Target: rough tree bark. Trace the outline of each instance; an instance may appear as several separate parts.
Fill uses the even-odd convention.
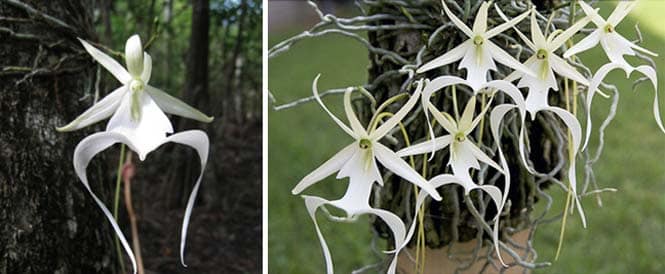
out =
[[[432,29],[414,30],[385,30],[368,32],[368,37],[373,46],[394,51],[413,63],[419,50],[426,44],[433,31],[449,21],[446,16],[441,14],[442,7],[439,1],[412,2],[410,7],[405,8],[399,5],[410,5],[399,2],[384,2],[368,3],[368,15],[379,14],[391,14],[402,19],[382,22],[386,24],[404,23],[416,21],[420,24],[430,25]],[[478,226],[469,210],[465,207],[461,188],[454,186],[447,186],[439,189],[443,197],[449,197],[440,202],[430,201],[426,206],[426,212],[424,221],[426,245],[431,248],[440,248],[452,242],[465,242],[477,238]],[[501,218],[501,228],[510,227],[520,230],[527,226],[533,206],[538,199],[535,187],[535,177],[524,168],[519,159],[517,136],[503,134],[501,143],[510,168],[511,178],[511,186],[509,197],[511,204],[509,214]],[[555,148],[562,142],[552,133],[552,127],[562,126],[555,120],[540,113],[535,121],[527,123],[533,163],[537,170],[552,170],[559,160]],[[385,182],[381,196],[373,198],[381,208],[387,209],[397,214],[406,221],[411,221],[410,217],[414,213],[405,204],[414,202],[412,185],[393,176]],[[445,30],[436,42],[428,48],[422,62],[431,60],[463,42],[467,38],[453,27]],[[407,78],[407,75],[394,75],[379,83],[375,89],[370,90],[379,103],[399,93],[404,92],[402,85]],[[402,67],[371,52],[368,83],[372,83],[377,79]],[[447,149],[435,153],[435,158],[427,164],[429,177],[444,173],[449,173]],[[406,128],[413,143],[426,140],[428,136],[425,117],[421,115]],[[451,91],[437,93],[431,100],[443,111],[453,113]],[[457,62],[441,69],[428,72],[426,76],[431,79],[444,74],[465,77],[465,72],[457,69]],[[458,101],[463,105],[469,99],[471,92],[462,86],[457,87]],[[390,231],[381,220],[375,221],[374,226],[382,237],[391,237]],[[550,102],[554,105],[561,105],[562,92],[550,92]],[[482,138],[485,144],[490,143],[491,137],[489,123],[487,121]],[[367,104],[360,105],[366,121],[371,117],[371,112]],[[484,182],[497,175],[495,171],[491,170],[481,176]],[[485,215],[487,220],[495,215],[496,208],[489,206]],[[416,157],[416,170],[421,170],[423,157]],[[438,125],[434,130],[437,137],[444,133]],[[503,190],[503,180],[498,180],[496,186]],[[509,126],[518,127],[520,122],[514,121]],[[473,17],[462,19],[473,23]],[[480,180],[478,172],[475,172],[476,182]],[[474,140],[478,140],[477,131],[474,135]],[[505,67],[499,66],[502,72],[506,71]],[[396,147],[405,147],[402,142]],[[561,178],[562,172],[555,176]],[[485,119],[489,121],[489,112]],[[472,191],[472,200],[476,200]],[[460,6],[464,7],[464,3],[460,2]]]
[[[90,39],[95,31],[92,25],[92,5],[84,0],[37,1],[0,0],[0,96],[0,273],[115,273],[117,259],[110,227],[75,175],[71,160],[75,145],[94,128],[72,133],[57,133],[54,128],[68,122],[90,106],[94,97],[95,77],[95,66],[76,39],[80,37]],[[109,200],[112,172],[98,156],[87,170],[93,188],[105,200]]]

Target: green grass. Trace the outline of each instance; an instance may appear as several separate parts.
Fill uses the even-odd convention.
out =
[[[621,91],[618,114],[606,132],[606,147],[600,161],[594,166],[600,186],[617,188],[619,192],[603,194],[604,207],[599,208],[591,196],[583,200],[589,223],[587,230],[583,229],[577,215],[570,217],[561,257],[552,266],[536,273],[665,273],[665,263],[661,258],[665,253],[665,138],[656,125],[652,112],[653,90],[643,83],[635,93],[630,91],[631,83],[622,72],[613,72],[608,79],[617,84]],[[323,258],[316,235],[301,198],[291,195],[290,191],[300,179],[330,157],[350,140],[314,102],[278,112],[269,110],[268,188],[269,192],[269,273],[321,273],[325,270]],[[290,51],[269,61],[269,88],[280,104],[302,97],[311,95],[311,83],[317,73],[323,73],[319,82],[320,89],[358,85],[366,81],[367,51],[354,41],[339,35],[307,40],[295,45]],[[320,216],[319,221],[330,246],[337,273],[349,273],[354,269],[381,260],[370,250],[371,232],[366,217],[353,224],[333,223]],[[633,39],[634,18],[640,18],[645,41],[644,46],[663,54],[655,59],[658,68],[665,68],[665,52],[661,51],[665,38],[665,28],[659,28],[658,16],[653,15],[655,10],[662,11],[665,4],[657,1],[643,1],[632,16],[620,25],[619,32]],[[540,261],[552,261],[556,250],[560,222],[539,227],[535,241]],[[345,181],[328,178],[306,192],[332,198],[341,197],[346,185]],[[594,99],[594,134],[608,109],[609,101],[599,96]],[[607,59],[601,51],[596,50],[580,56],[594,68]],[[324,99],[335,113],[341,113],[341,96],[332,96]],[[554,193],[556,198],[552,215],[560,211],[565,198],[561,193]],[[293,33],[270,34],[269,43],[271,45]],[[659,71],[659,86],[665,86],[665,74]]]

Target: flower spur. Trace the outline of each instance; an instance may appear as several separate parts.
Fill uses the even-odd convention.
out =
[[[73,160],[75,170],[79,178],[111,224],[121,243],[130,258],[136,274],[136,262],[133,253],[116,221],[104,204],[93,192],[87,179],[86,168],[95,155],[116,143],[126,144],[139,155],[140,160],[144,160],[149,153],[164,143],[171,142],[187,145],[195,149],[200,157],[200,174],[188,200],[181,232],[180,255],[182,264],[184,265],[184,252],[186,235],[190,217],[208,158],[209,142],[207,135],[201,130],[190,130],[166,136],[173,132],[173,127],[164,113],[165,112],[209,123],[213,119],[181,101],[148,84],[151,75],[152,63],[151,57],[144,51],[139,37],[135,35],[128,39],[125,48],[126,70],[116,61],[110,57],[83,40],[79,39],[88,53],[119,80],[123,85],[95,104],[67,125],[56,129],[60,131],[73,131],[111,117],[105,131],[92,134],[83,139],[76,147]]]
[[[316,218],[316,212],[319,208],[329,205],[344,210],[348,216],[333,218],[337,220],[351,220],[362,214],[373,214],[382,219],[389,227],[393,233],[395,241],[395,247],[401,247],[405,241],[406,231],[405,225],[398,216],[386,210],[371,208],[369,200],[374,182],[383,185],[383,180],[376,164],[377,159],[388,170],[421,188],[436,200],[442,199],[435,189],[403,160],[387,147],[378,142],[382,138],[400,122],[418,101],[422,87],[422,81],[418,82],[416,90],[402,108],[375,130],[371,123],[368,130],[363,128],[352,108],[350,99],[352,88],[347,89],[344,95],[344,107],[350,128],[330,112],[318,95],[317,82],[320,75],[315,78],[312,86],[314,97],[329,116],[334,120],[337,125],[355,140],[319,167],[303,178],[291,192],[295,195],[339,170],[336,178],[349,177],[349,184],[343,197],[337,200],[331,201],[316,196],[302,195],[305,201],[308,212],[314,224],[325,257],[327,273],[333,273],[332,259],[325,240],[319,228]],[[396,253],[388,269],[389,274],[395,273],[396,269],[397,258]],[[395,253],[400,252],[398,248],[389,253]]]

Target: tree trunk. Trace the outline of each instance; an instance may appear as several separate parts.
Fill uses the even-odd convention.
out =
[[[430,1],[413,4],[379,2],[375,4],[367,3],[369,15],[380,14],[391,14],[402,19],[383,22],[387,24],[408,23],[415,19],[419,24],[431,25],[431,29],[415,30],[385,30],[368,32],[368,37],[373,46],[396,52],[409,61],[415,63],[416,54],[427,43],[432,32],[449,21],[446,16],[438,16],[442,9],[440,1]],[[424,228],[426,245],[430,248],[440,248],[454,242],[466,242],[478,238],[478,224],[465,205],[461,187],[451,185],[439,188],[442,197],[449,197],[440,202],[430,200],[425,206]],[[501,217],[501,229],[508,227],[523,229],[529,224],[531,211],[538,198],[535,188],[535,177],[526,170],[519,159],[517,136],[503,134],[500,141],[510,169],[511,177],[511,186],[508,198],[511,202],[509,215]],[[533,122],[527,122],[533,163],[537,170],[552,170],[559,159],[554,148],[562,144],[550,128],[562,126],[553,116],[538,114],[538,118]],[[412,220],[414,195],[412,184],[402,181],[395,175],[384,183],[380,196],[373,198],[380,207],[395,213],[408,223]],[[445,29],[433,44],[429,45],[422,58],[423,63],[443,54],[465,40],[466,36],[453,27]],[[399,74],[376,83],[376,88],[370,90],[379,104],[390,97],[406,91],[402,86],[408,75]],[[398,65],[375,54],[370,53],[369,84],[386,74],[400,69],[402,65]],[[436,152],[434,159],[427,163],[427,179],[439,174],[451,172],[447,166],[448,160],[447,149]],[[420,114],[407,128],[411,143],[420,142],[429,138],[424,115]],[[453,108],[451,91],[437,93],[430,99],[439,109],[453,114]],[[441,75],[449,75],[466,76],[465,72],[457,69],[457,62],[439,69],[434,70],[418,77],[426,76],[431,79]],[[485,118],[486,122],[483,136],[478,136],[477,129],[473,137],[476,142],[481,138],[484,144],[492,144],[488,112]],[[478,171],[473,173],[475,182],[488,182],[498,174],[492,169],[481,176]],[[458,102],[462,104],[470,98],[471,91],[458,84],[457,89]],[[373,222],[376,230],[384,237],[391,237],[390,231],[381,220]],[[550,92],[552,105],[561,105],[560,97],[563,93]],[[365,104],[360,107],[366,122],[372,116],[369,106]],[[496,212],[495,206],[490,206],[485,209],[485,218],[488,222]],[[504,67],[500,67],[499,72],[492,75],[493,79],[502,79],[508,70]],[[423,157],[417,156],[415,166],[417,171],[422,169]],[[512,123],[504,122],[505,127],[519,127],[519,120],[514,118]],[[473,192],[471,196],[477,208],[480,204],[489,205],[487,200],[483,203],[477,203],[477,198]],[[439,126],[435,126],[435,136],[440,136],[445,133]],[[499,179],[495,184],[500,190],[504,187],[503,179]],[[404,142],[400,141],[396,148],[405,147]],[[410,13],[411,19],[404,14],[405,9]],[[466,22],[473,22],[474,16],[470,17]],[[561,178],[560,172],[554,177]],[[397,111],[394,106],[390,111]],[[398,5],[412,5],[407,7]],[[396,135],[401,140],[401,135]]]
[[[248,9],[247,4],[247,0],[241,0],[240,9],[240,14],[238,18],[238,29],[235,44],[231,58],[226,61],[229,62],[230,67],[227,73],[226,85],[224,91],[226,95],[222,97],[222,101],[224,113],[223,112],[224,119],[228,119],[230,115],[235,108],[235,99],[234,101],[235,96],[233,93],[238,91],[233,88],[237,79],[237,75],[236,71],[238,59],[240,55],[245,37],[245,29],[247,18]]]
[[[0,273],[115,273],[116,259],[112,231],[105,219],[74,173],[72,158],[75,146],[85,135],[101,128],[99,125],[73,133],[59,133],[54,129],[70,121],[93,103],[95,82],[95,67],[75,37],[90,39],[94,31],[92,24],[92,7],[88,1],[80,0],[45,1],[29,0],[0,1],[0,80],[0,213]],[[103,157],[97,157],[87,170],[93,188],[103,200],[110,201],[112,169],[107,168]]]

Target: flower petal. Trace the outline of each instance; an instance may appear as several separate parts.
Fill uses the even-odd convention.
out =
[[[436,200],[440,202],[441,197],[435,189],[421,176],[394,152],[378,142],[374,144],[374,150],[376,159],[385,167],[397,175],[414,184],[426,191]]]
[[[452,141],[453,137],[450,135],[443,135],[445,136],[437,137],[434,139],[416,144],[402,149],[396,153],[400,157],[429,153],[430,152],[439,150],[444,148],[449,145]]]
[[[518,108],[522,117],[524,117],[526,112],[526,106],[525,101],[520,90],[511,83],[503,80],[494,80],[487,83],[485,87],[495,88],[501,91],[510,97]]]
[[[138,153],[140,160],[144,160],[147,154],[163,143],[166,138],[166,133],[172,133],[173,129],[171,123],[161,110],[146,92],[139,92],[138,96],[133,96],[135,92],[127,92],[124,96],[120,105],[115,113],[109,121],[106,130],[120,133],[126,136],[131,141],[127,143],[131,149]],[[131,111],[132,105],[137,105],[140,110],[140,115],[137,121]]]
[[[518,70],[524,73],[533,77],[536,77],[536,74],[523,64],[516,60],[509,54],[502,49],[491,42],[487,41],[485,45],[491,53],[492,57],[498,62],[507,66],[515,70]]]
[[[475,145],[473,143],[469,142],[468,144],[465,144],[466,149],[468,149],[476,159],[487,164],[492,167],[498,171],[502,173],[506,172],[495,162],[479,148]],[[497,203],[497,207],[500,206],[501,202]],[[498,139],[497,142],[499,142]]]
[[[608,23],[614,26],[617,26],[630,12],[636,5],[639,1],[618,1],[617,5],[611,15],[608,17],[607,22]]]
[[[152,67],[152,61],[151,56],[147,53],[144,52],[144,61],[143,70],[140,78],[144,83],[146,85],[148,84],[151,77]]]
[[[472,31],[476,34],[484,33],[487,31],[487,27],[488,9],[491,3],[487,2],[483,2],[479,8],[476,15],[473,26]]]
[[[188,227],[191,215],[201,182],[207,162],[209,150],[209,140],[207,134],[200,130],[188,130],[190,131],[179,132],[168,137],[163,143],[170,142],[186,145],[196,150],[200,160],[200,173],[188,199],[182,225],[180,248],[180,256],[182,265],[186,267],[187,266],[184,261],[184,252]]]
[[[553,70],[558,74],[572,80],[585,86],[589,86],[589,81],[563,59],[556,55],[552,54],[549,60]]]
[[[145,85],[145,92],[147,92],[157,105],[160,109],[167,113],[207,123],[213,121],[214,117],[207,116],[195,108],[161,90],[149,85]]]
[[[632,48],[633,43],[627,40],[617,33],[615,31],[610,33],[606,33],[600,40],[601,45],[606,54],[611,62],[621,64],[627,66],[631,65],[624,59],[623,55],[628,55],[632,56],[636,54]]]
[[[301,192],[305,189],[314,184],[327,177],[337,171],[341,169],[344,164],[351,158],[356,151],[358,147],[357,143],[355,142],[344,148],[316,169],[303,178],[292,190],[292,194],[297,194]]]
[[[408,114],[418,101],[421,94],[422,88],[422,82],[418,82],[416,89],[407,102],[391,117],[377,128],[377,129],[370,133],[370,139],[374,140],[378,140],[382,138],[400,122]]]
[[[354,111],[351,103],[350,96],[354,89],[350,87],[345,90],[344,96],[344,107],[347,118],[350,124],[352,129],[357,135],[362,137],[367,136],[367,133],[363,126],[360,123]]]
[[[473,37],[474,34],[472,30],[464,23],[453,13],[450,10],[445,3],[445,1],[441,1],[443,7],[446,14],[457,28],[458,28],[465,34],[469,37]]]
[[[416,73],[423,73],[432,69],[444,66],[454,62],[462,58],[469,48],[473,46],[472,40],[468,40],[466,41],[440,56],[433,59],[423,65],[417,69]]]
[[[532,9],[531,16],[531,20],[530,24],[531,36],[536,47],[538,48],[542,48],[546,46],[546,39],[540,28],[536,19],[536,11]]]
[[[607,23],[598,13],[598,12],[591,7],[591,6],[583,1],[577,1],[585,13],[594,23],[598,28],[604,28]]]
[[[434,105],[429,102],[428,103],[428,109],[438,123],[447,131],[452,134],[457,132],[458,128],[457,124],[453,121],[450,115],[444,116],[444,113],[440,112]]]
[[[327,244],[320,230],[318,223],[316,219],[316,213],[317,209],[330,202],[326,200],[319,197],[313,196],[302,195],[302,197],[305,201],[306,207],[309,214],[315,226],[316,232],[320,242],[326,265],[326,274],[334,274],[332,258]]]
[[[124,85],[110,93],[91,107],[81,114],[74,120],[68,124],[62,127],[56,128],[57,131],[63,132],[76,130],[98,122],[111,116],[116,111],[119,106],[121,101],[127,90],[127,89]]]
[[[137,78],[141,76],[144,68],[144,53],[142,44],[139,35],[134,34],[126,41],[125,50],[125,59],[129,73],[133,76]]]
[[[590,83],[586,97],[586,109],[588,110],[591,109],[592,100],[600,85],[602,81],[606,76],[609,72],[617,68],[622,68],[622,65],[615,63],[607,63],[599,68],[591,79]],[[587,110],[586,134],[585,140],[582,146],[582,150],[585,150],[589,142],[592,128],[591,112]]]
[[[405,225],[401,219],[396,215],[388,211],[380,209],[368,208],[364,213],[368,214],[372,214],[378,217],[386,223],[388,227],[391,231],[393,235],[394,242],[394,246],[399,247],[403,247],[406,239],[406,230]],[[398,254],[401,248],[390,251],[385,252],[388,253],[395,253],[386,273],[387,274],[395,274],[396,270]]]
[[[129,257],[132,264],[133,272],[135,274],[137,269],[135,257],[127,241],[113,216],[104,204],[94,193],[89,185],[86,170],[89,163],[95,155],[114,144],[119,142],[126,143],[128,140],[121,134],[110,132],[98,132],[83,139],[77,146],[74,152],[73,161],[75,172],[97,205],[102,211],[110,223],[121,244]]]
[[[358,136],[345,124],[334,115],[323,103],[320,97],[319,98],[319,93],[317,87],[318,80],[321,75],[322,74],[318,74],[315,78],[313,82],[312,87],[313,94],[316,100],[319,104],[324,110],[333,120],[340,128],[353,138],[357,139],[361,136]]]
[[[642,65],[634,69],[645,75],[651,82],[654,88],[654,97],[653,110],[656,121],[662,132],[665,133],[665,128],[663,125],[660,115],[658,99],[657,78],[657,72],[651,67],[646,65]]]
[[[122,65],[112,58],[96,48],[81,38],[77,38],[81,43],[84,47],[87,52],[101,65],[105,68],[119,81],[123,84],[127,84],[132,78],[129,73]]]
[[[517,28],[513,26],[513,28],[515,31],[530,49],[536,51],[536,45],[528,38]],[[499,7],[495,3],[495,9],[499,15],[503,20],[507,22],[509,20],[505,14],[501,11]]]
[[[474,95],[469,99],[461,116],[458,125],[458,130],[462,131],[471,130],[472,130],[471,126],[474,119],[476,104],[476,96]]]
[[[485,39],[489,39],[497,35],[514,26],[518,23],[524,19],[530,14],[531,10],[529,10],[512,19],[498,26],[497,26],[490,30],[485,33]]]
[[[564,53],[563,57],[568,58],[579,53],[587,50],[595,46],[600,42],[600,38],[603,30],[599,29],[594,31],[590,34],[581,40],[576,44],[570,48]],[[584,2],[578,2],[581,4]]]
[[[558,35],[552,40],[548,46],[548,50],[552,52],[556,51],[559,48],[574,35],[580,30],[588,24],[592,20],[588,17],[584,17],[571,26],[567,29]]]

